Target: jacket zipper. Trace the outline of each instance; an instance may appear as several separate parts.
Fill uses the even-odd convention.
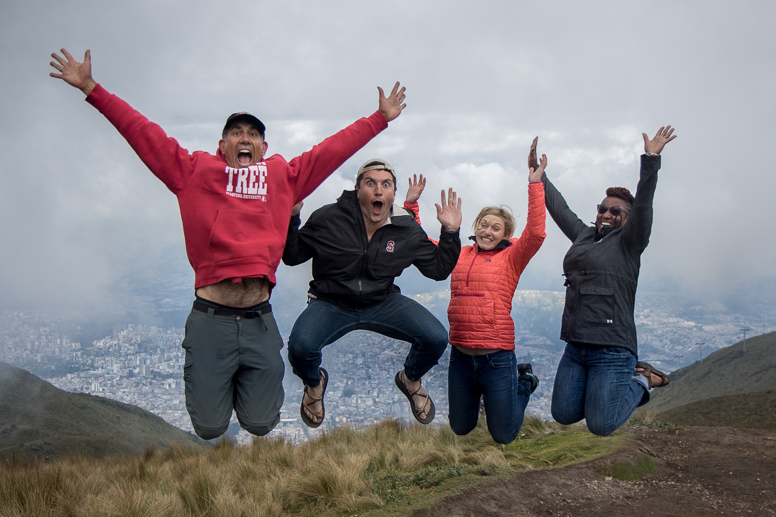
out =
[[[475,254],[475,255],[471,263],[468,271],[467,272],[465,287],[468,287],[469,283],[469,278],[471,270],[478,255],[479,251],[479,247],[477,246],[476,245]]]

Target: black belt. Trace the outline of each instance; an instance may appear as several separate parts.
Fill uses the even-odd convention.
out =
[[[193,309],[198,311],[207,313],[212,309],[214,315],[225,316],[237,316],[248,319],[259,318],[264,314],[271,313],[272,309],[269,303],[255,311],[236,309],[214,309],[203,303],[194,300]]]

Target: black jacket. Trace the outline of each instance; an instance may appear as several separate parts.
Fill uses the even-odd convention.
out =
[[[429,239],[412,214],[404,209],[394,207],[391,223],[378,228],[369,242],[364,221],[355,191],[344,191],[336,203],[322,207],[312,213],[304,226],[299,230],[300,216],[291,217],[283,259],[284,264],[294,266],[313,258],[312,271],[313,279],[310,283],[309,293],[315,297],[351,309],[362,308],[384,300],[391,292],[401,292],[393,282],[409,265],[415,265],[424,276],[438,281],[446,279],[455,267],[461,248],[459,233],[442,230],[438,247]]]
[[[546,207],[556,224],[573,243],[563,261],[566,293],[560,338],[564,341],[596,345],[625,347],[637,356],[637,339],[634,315],[635,297],[640,267],[640,257],[648,245],[653,218],[652,205],[661,158],[642,155],[640,177],[632,210],[624,226],[599,232],[582,222],[569,208],[562,196],[544,174],[543,178]]]

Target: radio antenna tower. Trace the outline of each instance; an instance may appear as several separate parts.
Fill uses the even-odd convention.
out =
[[[746,332],[753,330],[749,327],[744,327],[739,330],[743,332],[743,351],[745,354],[746,350]]]
[[[702,341],[700,342],[696,342],[695,345],[699,347],[700,362],[702,363],[703,361],[702,350],[702,346],[706,343]]]

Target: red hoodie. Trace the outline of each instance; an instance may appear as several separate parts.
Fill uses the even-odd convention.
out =
[[[118,97],[97,85],[86,99],[113,124],[145,164],[178,198],[189,261],[195,272],[195,289],[230,278],[265,277],[274,285],[276,280],[275,274],[283,252],[292,206],[305,198],[336,169],[388,125],[380,111],[361,119],[289,162],[277,154],[247,168],[236,169],[229,167],[220,151],[215,155],[200,151],[190,153],[164,132],[161,127],[151,122]]]

